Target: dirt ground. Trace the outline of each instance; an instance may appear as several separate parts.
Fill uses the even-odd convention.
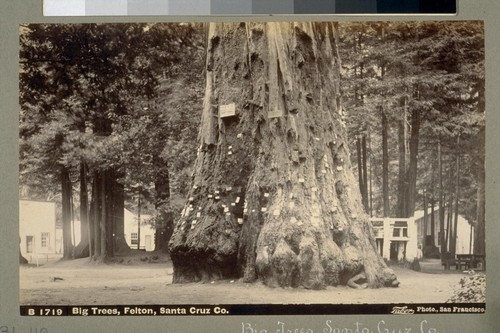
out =
[[[88,259],[52,262],[40,267],[20,265],[20,305],[69,305],[172,304],[308,304],[312,303],[347,304],[422,303],[439,303],[447,301],[459,285],[459,280],[465,273],[454,271],[443,271],[438,260],[427,260],[421,263],[423,272],[416,272],[407,268],[396,266],[392,267],[401,283],[399,288],[390,288],[357,290],[342,286],[329,288],[320,291],[288,288],[270,288],[260,283],[247,284],[240,281],[217,281],[206,283],[172,284],[172,264],[167,259],[154,257],[148,253],[137,253],[131,257],[123,258],[116,263],[104,264],[89,263]]]

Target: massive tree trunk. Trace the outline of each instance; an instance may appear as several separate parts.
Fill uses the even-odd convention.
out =
[[[287,286],[319,289],[329,285],[346,284],[361,272],[371,287],[394,286],[398,284],[395,276],[377,253],[371,226],[363,209],[350,163],[346,132],[341,113],[339,81],[339,64],[334,23],[260,23],[244,24],[215,23],[210,26],[207,62],[206,91],[200,131],[200,146],[188,202],[176,226],[169,245],[174,268],[173,283],[241,277],[246,281],[262,280],[268,286]]]

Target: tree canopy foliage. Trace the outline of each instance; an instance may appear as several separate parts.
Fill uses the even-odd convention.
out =
[[[159,201],[155,186],[170,170],[174,175],[174,183],[185,183],[184,168],[193,158],[192,154],[180,154],[179,149],[192,153],[193,135],[197,126],[197,118],[190,115],[200,99],[200,91],[193,83],[201,73],[204,53],[202,27],[190,24],[97,24],[37,25],[21,26],[20,37],[20,105],[21,184],[30,189],[30,198],[58,192],[60,168],[68,169],[74,182],[79,167],[86,166],[85,182],[94,182],[93,201],[98,198],[95,191],[97,174],[112,170],[114,181],[122,186],[131,197],[139,192],[153,203]],[[172,156],[176,156],[175,161],[168,163]],[[95,201],[92,206],[97,210],[98,205]]]

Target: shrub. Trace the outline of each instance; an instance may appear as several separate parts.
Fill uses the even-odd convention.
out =
[[[468,276],[462,278],[459,283],[460,285],[456,291],[455,289],[454,295],[446,302],[451,303],[480,303],[485,302],[486,286],[486,278],[484,273],[476,273],[473,271],[471,271]]]

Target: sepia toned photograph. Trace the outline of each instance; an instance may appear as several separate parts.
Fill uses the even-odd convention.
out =
[[[485,110],[484,29],[482,21],[117,23],[95,24],[28,24],[19,26],[20,117],[19,122],[19,273],[21,314],[40,315],[39,310],[60,311],[64,315],[129,315],[230,314],[252,311],[258,314],[365,312],[369,313],[484,313],[486,300],[485,201]]]

